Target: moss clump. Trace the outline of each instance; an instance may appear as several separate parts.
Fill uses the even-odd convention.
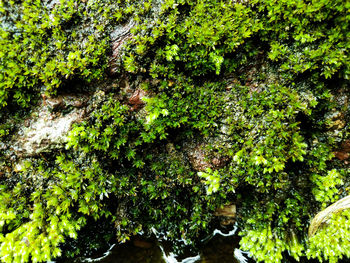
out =
[[[126,104],[123,91],[117,87],[98,93],[90,116],[72,129],[64,152],[54,154],[44,162],[40,157],[22,170],[1,177],[0,210],[1,236],[0,258],[5,262],[44,261],[60,256],[60,247],[66,237],[76,237],[89,220],[102,218],[115,225],[117,239],[123,241],[140,232],[163,231],[171,239],[183,238],[189,243],[196,243],[202,235],[210,230],[215,209],[229,203],[237,204],[237,220],[240,230],[242,249],[249,250],[257,261],[282,262],[287,252],[297,260],[305,254],[310,258],[337,260],[348,254],[340,248],[331,256],[334,246],[306,236],[310,220],[320,209],[348,194],[349,170],[345,162],[335,161],[333,152],[339,142],[349,139],[348,108],[345,93],[342,106],[336,106],[334,96],[347,90],[341,87],[348,85],[349,67],[349,4],[342,1],[244,1],[188,0],[144,1],[82,1],[64,0],[51,7],[40,1],[0,2],[0,12],[12,15],[1,21],[1,62],[0,107],[4,109],[9,102],[25,107],[43,91],[58,92],[64,83],[74,78],[90,81],[101,76],[107,66],[108,35],[115,24],[133,21],[132,37],[122,51],[120,73],[146,94],[137,108]],[[199,174],[191,162],[185,143],[199,137],[207,143],[208,157],[217,156],[225,162]],[[320,230],[316,235],[321,241],[338,229],[350,235],[348,227],[339,224],[349,216],[345,212],[332,220],[332,227]],[[342,125],[333,125],[332,111],[339,108],[339,116],[345,116]],[[344,236],[335,236],[336,246],[343,246]],[[24,51],[19,57],[10,50]]]
[[[106,52],[108,48],[108,38],[106,32],[111,24],[115,23],[115,19],[109,19],[113,10],[118,9],[118,3],[113,3],[106,1],[98,1],[83,3],[87,1],[62,0],[54,2],[37,0],[39,1],[1,1],[0,5],[1,23],[0,39],[1,49],[0,58],[1,62],[0,81],[0,107],[4,109],[9,103],[28,108],[32,99],[37,97],[40,92],[54,93],[65,83],[73,78],[77,78],[87,81],[103,77],[106,66]]]

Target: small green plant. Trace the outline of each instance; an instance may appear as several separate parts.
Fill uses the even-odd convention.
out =
[[[349,170],[343,162],[332,160],[339,141],[349,139],[349,125],[344,124],[342,129],[329,128],[332,121],[326,117],[336,107],[330,95],[343,92],[340,87],[349,84],[349,3],[340,0],[298,1],[254,0],[250,1],[210,0],[119,1],[101,0],[95,1],[61,0],[51,7],[42,1],[0,1],[0,30],[0,139],[9,141],[15,126],[5,120],[14,107],[28,108],[43,92],[53,94],[60,91],[71,80],[81,80],[86,83],[103,78],[110,50],[109,35],[114,27],[132,21],[131,37],[120,51],[119,74],[131,81],[138,79],[130,87],[144,90],[147,96],[142,99],[146,106],[135,109],[128,105],[123,89],[118,87],[96,92],[90,100],[94,110],[70,131],[65,150],[34,158],[19,171],[0,173],[0,254],[2,262],[41,262],[51,260],[63,254],[62,245],[70,238],[79,238],[79,231],[91,221],[103,218],[115,226],[116,239],[122,242],[140,232],[151,233],[153,229],[166,232],[169,239],[177,240],[184,239],[189,244],[196,244],[210,229],[216,209],[228,203],[236,204],[241,248],[248,251],[259,262],[283,262],[286,253],[297,260],[304,256],[334,262],[348,255],[348,210],[337,214],[311,238],[306,235],[312,217],[320,210],[349,193]],[[190,142],[206,144],[208,170],[197,171],[188,151]],[[6,169],[15,165],[3,154],[0,161]],[[345,101],[341,109],[345,124],[350,114]],[[334,242],[325,242],[330,235]],[[345,95],[338,102],[347,100]]]
[[[349,222],[350,216],[349,210],[344,210],[337,213],[332,214],[322,228],[317,230],[316,234],[310,237],[308,244],[308,249],[306,252],[308,258],[317,258],[321,263],[323,259],[327,260],[332,263],[338,262],[345,257],[349,258],[350,256],[349,252],[350,244],[348,238],[347,238],[350,232]]]
[[[9,103],[26,107],[30,106],[30,101],[37,97],[40,92],[54,93],[65,83],[74,77],[88,81],[101,78],[104,74],[107,64],[106,52],[108,47],[108,39],[103,28],[114,21],[108,19],[112,11],[109,3],[102,1],[88,2],[69,0],[62,0],[52,6],[46,5],[39,0],[33,1],[28,1],[19,2],[11,1],[0,1],[0,14],[8,19],[2,22],[0,30],[0,59],[1,63],[0,72],[0,108],[6,107]],[[112,6],[118,9],[118,3]]]

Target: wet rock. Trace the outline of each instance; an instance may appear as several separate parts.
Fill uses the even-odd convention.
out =
[[[216,209],[216,210],[214,213],[215,216],[220,217],[220,224],[224,226],[231,225],[232,225],[235,223],[236,213],[236,205],[234,204],[229,204],[231,205],[226,205],[221,208]]]
[[[327,121],[328,135],[334,137],[337,142],[340,143],[343,137],[339,135],[349,130],[350,114],[350,98],[349,96],[350,92],[350,88],[345,84],[343,84],[343,87],[339,88],[334,93],[331,98],[334,103],[334,107],[331,112],[327,113],[325,117]],[[339,157],[342,158],[341,153],[338,153]]]
[[[52,148],[57,148],[65,142],[66,135],[71,128],[72,124],[81,120],[81,116],[80,112],[72,112],[72,113],[62,116],[51,119],[49,115],[39,119],[25,132],[25,136],[20,139],[22,142],[22,150],[26,155],[30,155],[37,154],[41,152],[48,151],[52,150]]]
[[[231,205],[226,205],[221,208],[216,209],[214,215],[217,216],[234,217],[232,218],[236,217],[236,205],[234,204],[229,204]]]
[[[336,202],[317,214],[313,219],[311,222],[308,232],[309,237],[313,236],[322,225],[326,224],[328,219],[329,219],[332,214],[335,214],[347,209],[350,209],[350,196],[346,196],[348,197],[343,198]]]
[[[64,108],[64,105],[65,106],[63,101],[62,96],[61,96],[54,98],[49,98],[45,95],[43,94],[42,96],[43,100],[43,104],[48,106],[49,109],[53,111],[56,111],[60,109]]]
[[[343,113],[339,111],[335,111],[331,113],[327,116],[327,119],[329,120],[328,127],[326,127],[330,130],[340,130],[344,128],[346,124]]]
[[[350,156],[350,140],[345,140],[347,141],[342,142],[339,149],[338,150],[334,152],[335,157],[343,161],[347,164],[348,164],[348,160]]]
[[[34,156],[40,153],[47,152],[64,147],[64,143],[66,142],[66,137],[73,124],[81,121],[85,116],[85,111],[82,106],[86,105],[88,97],[85,95],[80,96],[66,95],[61,95],[54,98],[43,97],[41,104],[35,109],[33,111],[30,117],[25,120],[22,125],[14,136],[10,148],[10,154],[21,157],[25,157]]]
[[[131,107],[131,109],[129,110],[134,111],[138,110],[141,108],[145,105],[145,102],[141,99],[145,97],[146,97],[146,93],[144,90],[140,89],[136,89],[134,93],[132,95],[128,100],[128,103]]]
[[[193,169],[197,171],[206,171],[208,168],[213,169],[218,169],[223,167],[227,164],[228,160],[228,158],[224,156],[216,155],[212,152],[209,150],[208,146],[212,144],[212,142],[199,142],[191,141],[193,142],[186,143],[184,149],[188,157],[188,159]]]
[[[207,157],[207,153],[204,148],[205,148],[205,145],[203,144],[196,144],[198,145],[191,144],[193,145],[189,145],[189,147],[187,151],[188,155],[188,158],[194,170],[199,171],[206,171],[206,169],[211,168],[212,168],[212,164],[210,162]]]
[[[350,89],[346,84],[338,90],[336,94],[333,94],[333,99],[337,106],[337,110],[338,109],[344,114],[349,114],[350,112],[349,103],[350,105],[350,99],[349,95],[350,93]]]
[[[54,97],[47,97],[47,96],[43,94],[42,96],[43,100],[43,105],[45,105],[50,109],[48,110],[55,111],[64,110],[70,107],[80,108],[86,105],[89,98],[87,95],[83,95],[65,94]]]
[[[110,34],[111,39],[112,55],[111,55],[109,64],[110,68],[110,74],[112,75],[116,73],[118,69],[118,60],[120,60],[121,56],[121,50],[123,46],[124,43],[128,40],[132,38],[132,36],[130,32],[131,28],[135,25],[134,21],[130,20],[127,24],[121,25],[115,28],[115,30]]]

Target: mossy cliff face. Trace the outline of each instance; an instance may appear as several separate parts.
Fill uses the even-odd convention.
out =
[[[98,248],[98,241],[87,238],[94,222],[101,225],[101,238],[107,242],[123,241],[140,232],[151,234],[153,228],[173,240],[184,239],[193,246],[206,235],[218,221],[216,216],[227,207],[234,207],[235,218],[240,230],[241,248],[250,252],[257,261],[282,262],[289,256],[298,259],[303,256],[334,262],[349,255],[348,210],[335,214],[311,236],[307,235],[311,220],[318,212],[350,193],[349,166],[349,38],[350,4],[343,1],[265,1],[167,0],[123,1],[97,0],[24,1],[0,1],[0,140],[0,255],[3,262],[47,261],[61,256],[79,256],[78,239],[89,240],[89,248]],[[335,243],[323,242],[331,234]]]

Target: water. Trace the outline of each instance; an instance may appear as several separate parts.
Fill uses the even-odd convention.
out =
[[[231,231],[214,230],[212,234],[202,240],[198,247],[197,253],[187,251],[180,255],[176,255],[172,250],[173,244],[169,241],[160,241],[159,236],[157,239],[157,232],[155,232],[153,238],[150,238],[140,235],[133,238],[128,242],[121,244],[113,244],[106,251],[89,258],[80,258],[73,260],[56,261],[62,263],[76,263],[85,262],[108,263],[255,263],[248,253],[238,249],[240,239],[237,235],[235,226]],[[290,257],[285,253],[283,263],[298,263],[297,261]],[[299,263],[318,263],[320,261],[308,259],[302,256]],[[350,263],[350,259],[342,259],[338,263]]]
[[[166,242],[160,242],[155,239],[148,239],[141,236],[137,236],[130,241],[123,244],[113,245],[105,253],[93,258],[86,258],[75,262],[88,262],[111,263],[193,263],[253,263],[254,261],[250,259],[248,253],[242,251],[237,248],[239,240],[236,234],[236,227],[227,233],[216,229],[212,234],[203,240],[198,254],[191,254],[190,252],[183,255],[176,255],[171,250],[171,244]]]

